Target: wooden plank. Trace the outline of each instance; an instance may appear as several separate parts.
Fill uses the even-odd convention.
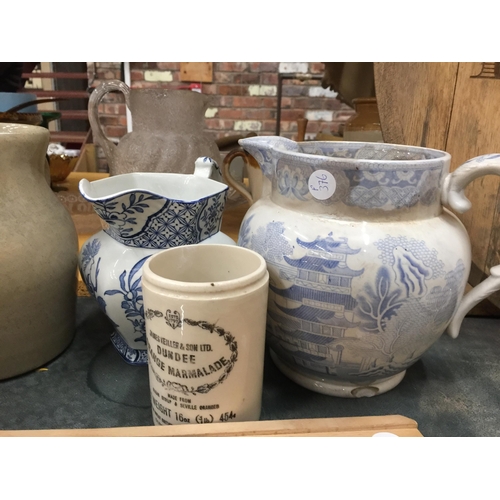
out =
[[[184,82],[202,82],[209,83],[213,81],[213,62],[180,62],[180,80]]]
[[[458,63],[374,63],[375,86],[383,138],[386,143],[406,144],[441,149],[445,148],[447,139],[453,101],[458,68]]]
[[[82,149],[77,163],[73,171],[74,172],[97,172],[96,152],[96,148],[94,144],[84,144]],[[78,194],[78,186],[72,183],[69,184],[70,190],[74,190],[75,194]],[[74,178],[72,177],[70,180]]]
[[[60,120],[88,120],[88,111],[86,110],[64,110],[60,109],[62,110],[57,110],[58,113],[60,113]]]
[[[375,416],[284,420],[183,425],[171,426],[151,426],[89,429],[50,429],[42,430],[0,431],[0,437],[96,437],[244,437],[262,437],[266,436],[283,437],[315,436],[320,437],[369,437],[380,432],[388,432],[401,437],[422,437],[416,421],[400,415],[389,415],[387,416]]]
[[[425,146],[445,150],[452,155],[452,171],[470,158],[489,153],[500,152],[500,79],[499,63],[375,63],[374,68],[376,91],[382,130],[385,142]],[[500,177],[488,176],[476,180],[468,187],[466,192],[472,203],[472,209],[462,215],[457,214],[464,224],[471,238],[472,250],[472,266],[469,282],[474,286],[487,276],[490,267],[500,263]],[[500,291],[481,304],[476,306],[470,315],[500,316]]]
[[[500,263],[500,190],[499,188],[497,195],[490,239],[489,248],[486,258],[485,267],[486,269],[490,269],[491,267]],[[494,304],[500,309],[500,292],[497,292],[491,297],[489,301]]]
[[[87,132],[69,131],[50,131],[50,142],[73,143],[78,143],[83,144],[87,136]]]
[[[48,90],[30,89],[26,89],[19,92],[28,92],[34,94],[38,97],[58,97],[68,99],[77,98],[81,98],[88,99],[90,94],[85,90],[76,90],[72,91],[66,90]]]
[[[34,72],[30,73],[23,73],[22,78],[30,79],[34,78],[49,79],[72,79],[89,80],[88,73],[66,72]]]
[[[483,67],[483,63],[460,63],[448,137],[445,148],[452,156],[451,170],[455,169],[470,158],[489,153],[500,153],[500,79],[486,74],[484,78],[477,78]],[[500,177],[491,175],[474,180],[465,191],[472,204],[472,208],[464,214],[457,214],[467,228],[472,244],[472,259],[473,265],[469,281],[473,285],[478,284],[489,272],[489,268],[500,263]],[[488,298],[496,307],[500,307],[500,291]]]

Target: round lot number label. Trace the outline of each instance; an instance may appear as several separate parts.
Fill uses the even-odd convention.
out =
[[[331,197],[334,193],[336,189],[336,183],[335,179],[331,173],[325,170],[318,170],[313,172],[309,178],[308,183],[309,191],[314,198],[321,200],[325,200]]]

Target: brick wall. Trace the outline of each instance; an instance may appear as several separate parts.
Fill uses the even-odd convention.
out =
[[[213,66],[213,81],[209,83],[202,83],[202,93],[210,95],[211,101],[206,114],[206,129],[215,139],[236,134],[245,134],[252,131],[260,135],[274,135],[276,130],[278,82],[278,74],[305,73],[322,76],[325,66],[319,62],[300,63],[266,62],[215,62]],[[353,110],[336,99],[334,92],[322,88],[319,80],[297,80],[283,79],[281,107],[280,135],[295,140],[297,132],[297,118],[308,118],[306,139],[314,139],[318,132],[338,134],[340,125],[353,115]],[[130,64],[131,88],[149,88],[153,87],[174,88],[189,84],[180,80],[180,62],[135,62]],[[100,107],[101,122],[108,137],[118,139],[126,133],[126,111],[123,96],[119,94],[107,94]],[[101,80],[122,79],[121,64],[116,62],[110,63],[95,63],[97,79],[92,86],[97,86]]]

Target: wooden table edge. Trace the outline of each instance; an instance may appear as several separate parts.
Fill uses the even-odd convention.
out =
[[[118,427],[106,428],[70,429],[16,430],[6,430],[0,431],[0,437],[175,437],[280,437],[369,437],[376,433],[383,432],[388,432],[401,437],[422,437],[416,421],[407,417],[399,415],[348,417],[278,420],[269,420],[250,422],[241,422],[163,426]]]

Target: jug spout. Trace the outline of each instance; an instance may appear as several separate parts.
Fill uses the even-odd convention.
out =
[[[255,159],[259,164],[264,175],[270,179],[274,176],[277,157],[276,152],[281,150],[290,151],[300,151],[300,147],[296,142],[286,138],[278,136],[256,136],[258,137],[253,137],[241,139],[238,142],[241,147],[255,158]]]

